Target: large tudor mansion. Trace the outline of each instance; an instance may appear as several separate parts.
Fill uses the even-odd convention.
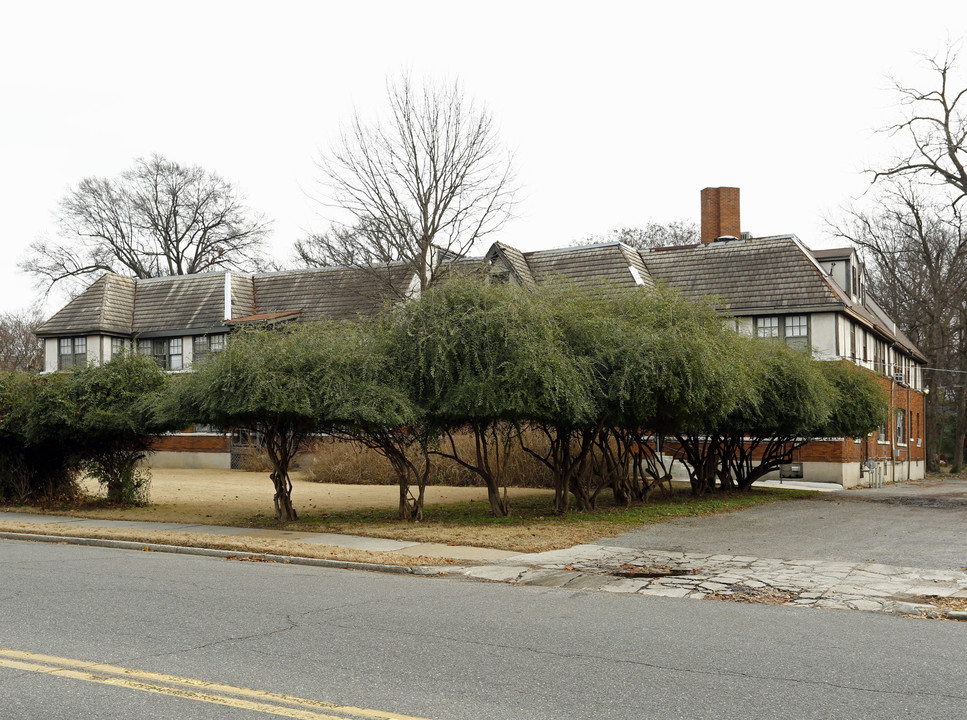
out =
[[[817,359],[846,359],[874,372],[888,394],[890,422],[867,438],[816,438],[797,451],[796,461],[784,469],[783,476],[855,486],[874,476],[891,482],[924,477],[924,401],[921,369],[925,359],[867,291],[863,264],[854,249],[810,250],[794,234],[754,238],[740,230],[738,188],[703,189],[701,243],[640,251],[620,243],[524,252],[499,242],[492,245],[482,260],[489,274],[533,287],[555,277],[583,284],[606,282],[631,287],[668,283],[692,297],[712,295],[735,321],[737,331],[776,339],[812,351]],[[382,308],[387,286],[404,296],[418,286],[405,264],[382,266],[380,278],[363,269],[329,268],[253,274],[218,272],[140,280],[107,272],[41,326],[36,334],[45,340],[45,370],[51,372],[108,359],[132,345],[172,372],[187,370],[201,358],[222,348],[234,325],[253,322],[310,321],[323,318],[350,319]],[[194,467],[231,467],[232,436],[198,430],[160,438],[152,464]]]

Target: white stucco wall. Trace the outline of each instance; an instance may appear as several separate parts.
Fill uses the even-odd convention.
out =
[[[811,341],[815,356],[820,359],[832,359],[838,357],[836,350],[836,318],[835,313],[815,313],[810,316],[811,328]]]
[[[58,340],[55,338],[45,338],[45,372],[53,372],[57,370],[58,352]]]

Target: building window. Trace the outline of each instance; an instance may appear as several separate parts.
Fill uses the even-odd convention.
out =
[[[755,333],[757,337],[779,337],[779,317],[757,317],[755,320]]]
[[[111,357],[113,358],[122,355],[130,349],[130,341],[124,338],[112,337],[111,340]]]
[[[138,339],[138,352],[152,357],[158,366],[165,370],[179,370],[183,369],[182,338],[176,338]]]
[[[784,334],[786,343],[791,347],[802,350],[808,350],[808,315],[796,315],[784,317]]]
[[[58,370],[63,370],[86,366],[87,362],[87,337],[74,337],[72,338],[60,338],[58,341]]]
[[[896,414],[896,432],[895,439],[898,444],[907,444],[906,423],[906,414],[904,409],[897,409]]]
[[[205,361],[210,354],[218,352],[225,348],[225,334],[217,334],[206,336],[195,336],[193,339],[193,365],[197,367]]]
[[[877,439],[879,443],[886,443],[888,436],[888,428],[886,423],[882,424],[877,432]]]

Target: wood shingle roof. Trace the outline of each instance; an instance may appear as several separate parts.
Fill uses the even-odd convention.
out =
[[[599,245],[527,252],[522,254],[535,281],[539,283],[558,278],[583,286],[601,283],[607,283],[619,287],[635,287],[641,284],[652,288],[654,284],[638,251],[621,243]],[[631,266],[635,268],[641,280],[640,284],[631,270]]]
[[[38,328],[37,335],[55,335],[91,333],[124,334],[130,333],[133,320],[135,289],[135,279],[111,273],[106,273]]]
[[[737,314],[775,313],[797,309],[815,309],[843,304],[845,296],[839,293],[799,241],[793,235],[769,238],[708,243],[696,246],[663,249],[643,254],[644,261],[654,278],[678,288],[691,297],[715,296],[721,299],[720,309]]]

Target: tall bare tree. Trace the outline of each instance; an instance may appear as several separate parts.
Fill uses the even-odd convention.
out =
[[[156,155],[136,160],[134,166],[116,178],[87,177],[66,193],[56,213],[60,236],[55,240],[33,242],[20,268],[35,275],[48,290],[58,282],[80,279],[100,271],[113,271],[141,278],[198,273],[217,268],[250,267],[258,264],[262,243],[270,226],[265,217],[250,210],[230,183],[198,166],[185,166]]]
[[[7,312],[0,315],[0,371],[18,370],[39,371],[44,369],[44,343],[34,334],[34,330],[44,321],[44,313],[39,307],[16,312]]]
[[[850,207],[841,219],[830,223],[832,234],[849,241],[859,248],[867,264],[869,289],[910,338],[926,354],[929,368],[963,369],[965,359],[958,349],[964,330],[962,309],[967,295],[967,225],[957,207],[909,179],[880,179],[864,208]],[[943,390],[963,383],[951,381],[951,373],[930,369],[924,371],[924,383],[934,389],[926,402],[927,447],[928,467],[935,471],[939,447],[939,407],[950,394]],[[967,428],[961,427],[956,432],[960,436]]]
[[[943,57],[923,57],[934,78],[933,88],[925,89],[910,87],[898,82],[894,84],[905,112],[905,119],[885,130],[902,139],[905,149],[890,165],[874,172],[874,182],[882,178],[909,177],[921,183],[939,186],[950,193],[953,204],[959,204],[967,195],[967,87],[959,84],[957,76],[957,49],[949,44]]]
[[[619,241],[636,249],[645,250],[668,246],[677,246],[698,243],[700,239],[700,231],[698,226],[693,220],[682,219],[665,223],[649,222],[643,227],[636,226],[630,227],[615,227],[603,235],[592,234],[581,240],[575,242],[574,245],[584,245]]]
[[[516,187],[509,154],[501,150],[492,114],[465,96],[459,84],[441,85],[426,83],[418,88],[408,75],[387,82],[389,114],[377,123],[369,123],[357,113],[340,138],[319,162],[327,205],[344,210],[354,219],[346,226],[335,225],[328,233],[303,240],[296,249],[301,261],[310,264],[336,264],[370,268],[379,262],[398,261],[410,264],[422,291],[432,282],[433,262],[465,256],[478,241],[501,227],[512,214]]]

